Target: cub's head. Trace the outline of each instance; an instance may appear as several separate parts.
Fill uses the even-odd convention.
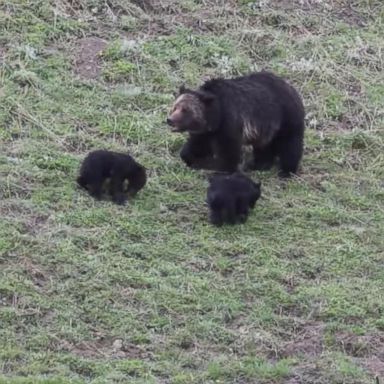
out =
[[[179,93],[171,109],[166,122],[170,126],[172,131],[175,132],[202,133],[210,131],[211,129],[207,116],[207,112],[215,100],[215,96],[210,93],[202,91],[194,91],[187,89],[183,86],[179,88]]]

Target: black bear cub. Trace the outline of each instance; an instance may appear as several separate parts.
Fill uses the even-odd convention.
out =
[[[166,122],[174,132],[185,132],[190,135],[180,153],[182,159],[189,167],[211,169],[227,172],[235,172],[242,160],[242,145],[250,145],[253,149],[253,159],[246,165],[246,169],[270,169],[277,157],[279,160],[280,176],[287,177],[297,172],[302,157],[303,147],[305,113],[303,103],[298,92],[282,78],[266,71],[249,74],[251,75],[228,79],[221,78],[209,80],[196,90],[181,87]]]
[[[224,223],[234,224],[238,223],[243,223],[247,220],[250,209],[254,208],[256,201],[260,198],[261,192],[261,184],[255,182],[240,172],[230,174],[220,174],[212,176],[209,180],[210,184],[207,191],[207,202],[210,209],[210,220],[212,224],[220,226]]]
[[[90,195],[97,199],[101,199],[103,192],[103,188],[107,179],[110,179],[109,190],[113,202],[122,205],[126,202],[127,197],[134,197],[138,191],[142,189],[146,183],[146,169],[138,163],[128,154],[115,152],[104,150],[97,150],[89,153],[82,163],[77,181],[80,186],[88,191]],[[124,189],[124,183],[126,179],[129,183],[126,191]]]

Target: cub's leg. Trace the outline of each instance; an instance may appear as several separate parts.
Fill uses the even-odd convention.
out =
[[[129,184],[128,185],[127,192],[128,196],[133,197],[145,186],[147,179],[146,172],[144,168],[141,168],[134,172],[131,172],[128,176],[128,180]]]
[[[229,203],[228,201],[225,207],[226,215],[226,222],[232,225],[236,224],[237,218],[236,201],[230,201]]]
[[[239,198],[238,197],[236,204],[236,211],[237,217],[240,223],[245,223],[247,220],[249,212],[249,203],[247,199],[243,196]]]
[[[100,175],[94,175],[88,179],[87,182],[87,189],[90,195],[94,198],[98,200],[101,200],[102,196],[102,189],[104,178]]]
[[[112,201],[115,203],[120,205],[124,205],[126,201],[126,196],[124,193],[124,179],[121,175],[115,174],[111,176],[110,192],[112,197]]]

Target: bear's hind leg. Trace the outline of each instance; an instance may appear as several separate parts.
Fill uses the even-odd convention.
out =
[[[117,204],[122,205],[124,205],[126,200],[126,196],[124,193],[124,178],[120,175],[116,174],[111,176],[110,192],[112,197],[112,201]]]
[[[235,201],[229,201],[226,203],[225,210],[225,220],[228,224],[232,225],[236,224],[237,220],[237,216],[236,203]]]
[[[240,223],[245,223],[247,220],[249,213],[249,204],[247,199],[243,196],[239,198],[238,199],[236,203],[236,212],[237,218]]]
[[[217,137],[214,144],[215,151],[217,156],[215,160],[215,164],[214,168],[216,171],[233,173],[239,170],[239,165],[241,161],[241,151],[242,147],[241,143],[237,138],[224,135],[220,137]]]
[[[279,172],[279,176],[284,178],[292,176],[294,174],[296,174],[301,160],[303,151],[303,137],[301,136],[283,137],[278,143],[278,153],[280,168]]]
[[[253,156],[252,160],[246,163],[245,168],[247,170],[267,170],[271,169],[275,162],[276,151],[275,150],[274,145],[271,144],[265,148],[253,147]]]
[[[213,225],[218,226],[222,226],[223,224],[223,211],[220,207],[220,209],[211,209],[210,214],[210,221]]]

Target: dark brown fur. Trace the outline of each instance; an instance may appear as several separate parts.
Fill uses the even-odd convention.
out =
[[[82,163],[77,181],[80,186],[88,191],[90,195],[97,199],[101,199],[103,191],[103,187],[107,179],[110,179],[109,192],[114,202],[118,204],[125,204],[127,197],[134,197],[138,191],[142,189],[146,183],[146,171],[144,167],[138,163],[128,154],[114,152],[103,150],[97,150],[88,154]],[[126,191],[124,191],[124,182],[128,179],[128,186]]]
[[[212,224],[220,226],[224,223],[234,224],[237,223],[243,223],[247,220],[250,210],[253,209],[261,194],[260,183],[256,183],[245,175],[238,172],[233,174],[221,174],[211,177],[209,181],[210,183],[207,193],[207,200],[210,210],[210,220]]]
[[[182,159],[189,166],[196,168],[206,168],[229,172],[233,172],[237,170],[242,157],[242,145],[249,145],[253,146],[253,160],[247,165],[247,169],[268,169],[273,165],[275,158],[279,158],[281,176],[289,176],[297,171],[302,156],[304,132],[304,109],[302,101],[296,90],[281,78],[269,72],[260,72],[246,76],[230,79],[216,79],[206,82],[197,90],[181,88],[180,93],[168,117],[167,122],[175,132],[189,132],[189,138],[180,153]]]

